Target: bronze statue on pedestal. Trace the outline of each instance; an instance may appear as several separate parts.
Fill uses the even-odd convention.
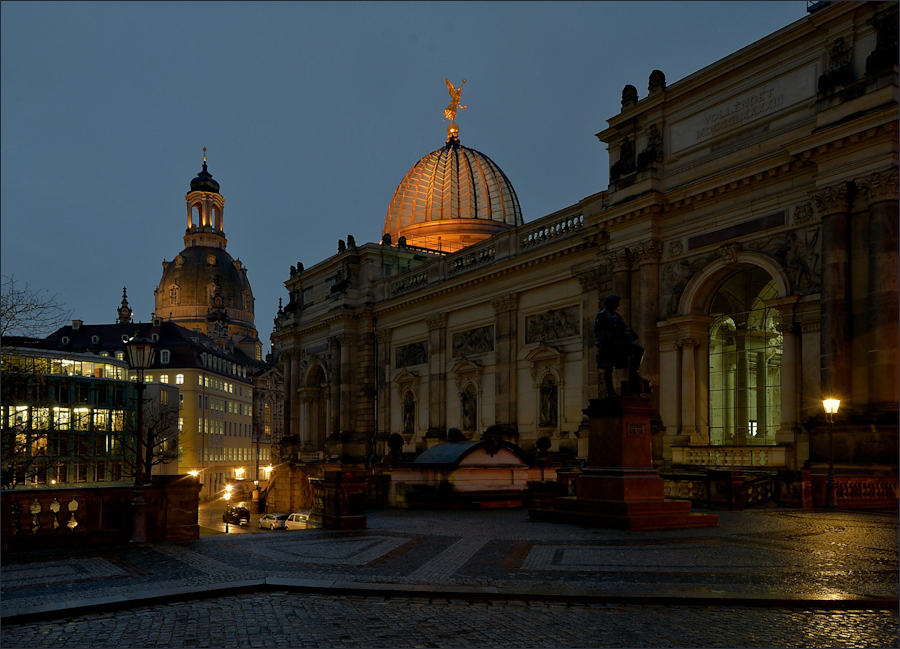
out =
[[[598,312],[595,321],[595,338],[598,351],[597,358],[598,369],[603,369],[606,389],[608,398],[619,396],[615,391],[613,379],[613,369],[629,369],[629,379],[626,385],[628,392],[636,395],[649,390],[647,383],[638,373],[644,350],[642,346],[636,343],[637,337],[625,322],[622,316],[617,312],[620,302],[619,296],[611,293],[604,301],[604,309]]]

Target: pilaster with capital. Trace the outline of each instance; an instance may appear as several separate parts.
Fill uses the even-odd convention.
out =
[[[854,180],[869,208],[869,242],[867,307],[868,349],[868,405],[870,410],[897,412],[900,395],[898,387],[898,317],[900,286],[898,282],[898,252],[900,245],[898,238],[898,168],[894,168]]]
[[[582,384],[583,388],[582,403],[587,405],[589,399],[597,398],[599,394],[599,375],[596,364],[596,343],[594,339],[594,319],[600,308],[599,292],[602,285],[600,268],[596,268],[577,273],[576,276],[580,284],[582,292],[582,343],[584,361],[582,365]]]
[[[516,361],[518,318],[518,293],[512,293],[492,299],[491,304],[495,311],[495,349],[496,355],[495,392],[494,396],[495,406],[495,423],[501,426],[504,434],[511,435],[517,434],[517,406],[518,394]]]
[[[606,258],[606,263],[612,273],[612,290],[620,299],[619,311],[625,321],[631,326],[632,322],[631,301],[631,280],[630,275],[634,256],[628,247],[623,249],[609,253]]]
[[[389,328],[377,329],[375,338],[377,347],[376,374],[376,384],[378,392],[378,410],[377,433],[390,433],[390,419],[391,397],[389,386],[391,366],[391,344],[392,330]]]
[[[653,406],[658,408],[659,398],[659,334],[657,324],[659,317],[659,265],[663,250],[663,244],[655,239],[642,243],[635,256],[639,267],[640,304],[637,325],[638,342],[645,350],[640,372],[654,387],[651,397]]]
[[[445,439],[447,428],[446,365],[447,331],[446,327],[447,319],[446,313],[439,313],[427,317],[426,322],[429,332],[428,349],[429,365],[428,388],[428,426],[427,437]]]
[[[691,443],[703,442],[697,439],[698,429],[696,419],[696,368],[695,357],[701,341],[697,338],[680,338],[676,344],[681,351],[681,407],[681,434],[691,436]]]
[[[342,394],[342,383],[344,378],[345,358],[349,356],[345,352],[343,342],[344,338],[343,334],[331,335],[327,339],[332,356],[332,377],[330,395],[329,429],[327,435],[332,436],[346,429],[342,427],[345,418],[342,414],[343,409]]]
[[[847,183],[840,183],[834,186],[825,188],[812,196],[822,217],[822,257],[821,330],[821,388],[824,396],[838,395],[846,399],[850,394],[850,352],[851,312],[849,274],[849,262],[850,240],[848,214],[852,197]]]
[[[766,305],[776,308],[778,312],[776,327],[782,338],[782,344],[780,370],[781,384],[781,417],[780,426],[775,436],[776,443],[790,446],[795,457],[790,458],[788,468],[798,469],[806,459],[805,455],[808,451],[801,452],[802,457],[798,456],[796,445],[798,435],[801,434],[800,421],[800,396],[802,392],[801,379],[802,371],[801,342],[799,334],[800,326],[795,320],[795,311],[799,297],[790,296],[773,301],[768,301]]]

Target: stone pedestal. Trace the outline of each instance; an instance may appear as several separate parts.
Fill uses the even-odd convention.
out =
[[[615,397],[591,400],[585,412],[589,419],[589,444],[588,465],[577,479],[575,496],[554,498],[548,507],[533,508],[529,510],[532,519],[633,530],[677,529],[699,527],[713,527],[717,525],[718,515],[690,513],[691,502],[664,499],[664,481],[652,464],[651,443],[651,420],[656,416],[648,397]]]
[[[320,524],[325,529],[339,529],[346,530],[365,529],[367,522],[365,511],[365,500],[366,478],[364,471],[342,471],[326,470],[322,477],[311,477],[309,481],[314,489],[314,506],[309,519],[312,523]]]

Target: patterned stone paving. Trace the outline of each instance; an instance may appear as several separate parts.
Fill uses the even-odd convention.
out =
[[[541,589],[561,589],[604,595],[650,596],[662,590],[727,597],[843,597],[896,598],[898,590],[897,517],[841,511],[758,510],[740,513],[721,512],[718,529],[629,532],[531,522],[524,510],[465,512],[418,512],[387,510],[369,512],[369,529],[353,532],[314,530],[204,537],[196,541],[82,550],[67,553],[39,552],[3,555],[0,579],[3,617],[41,607],[63,607],[72,601],[106,597],[134,598],[168,589],[218,586],[266,577],[380,584]]]

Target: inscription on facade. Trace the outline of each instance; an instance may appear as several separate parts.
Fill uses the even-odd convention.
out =
[[[646,425],[642,423],[627,423],[627,435],[636,435],[641,436],[646,434]]]
[[[525,321],[526,329],[526,343],[546,341],[579,335],[579,306],[573,306],[560,309],[552,309],[544,313],[526,317]]]
[[[816,92],[816,73],[815,66],[810,66],[784,76],[712,109],[681,121],[672,126],[672,150],[676,152],[691,146],[705,142],[725,133],[734,131],[740,127],[756,123],[787,107],[814,96]]]
[[[489,325],[453,334],[453,357],[466,356],[484,352],[493,351],[494,345],[493,326]]]
[[[427,342],[418,342],[396,348],[396,368],[401,368],[413,365],[423,364],[428,362],[427,346]]]

